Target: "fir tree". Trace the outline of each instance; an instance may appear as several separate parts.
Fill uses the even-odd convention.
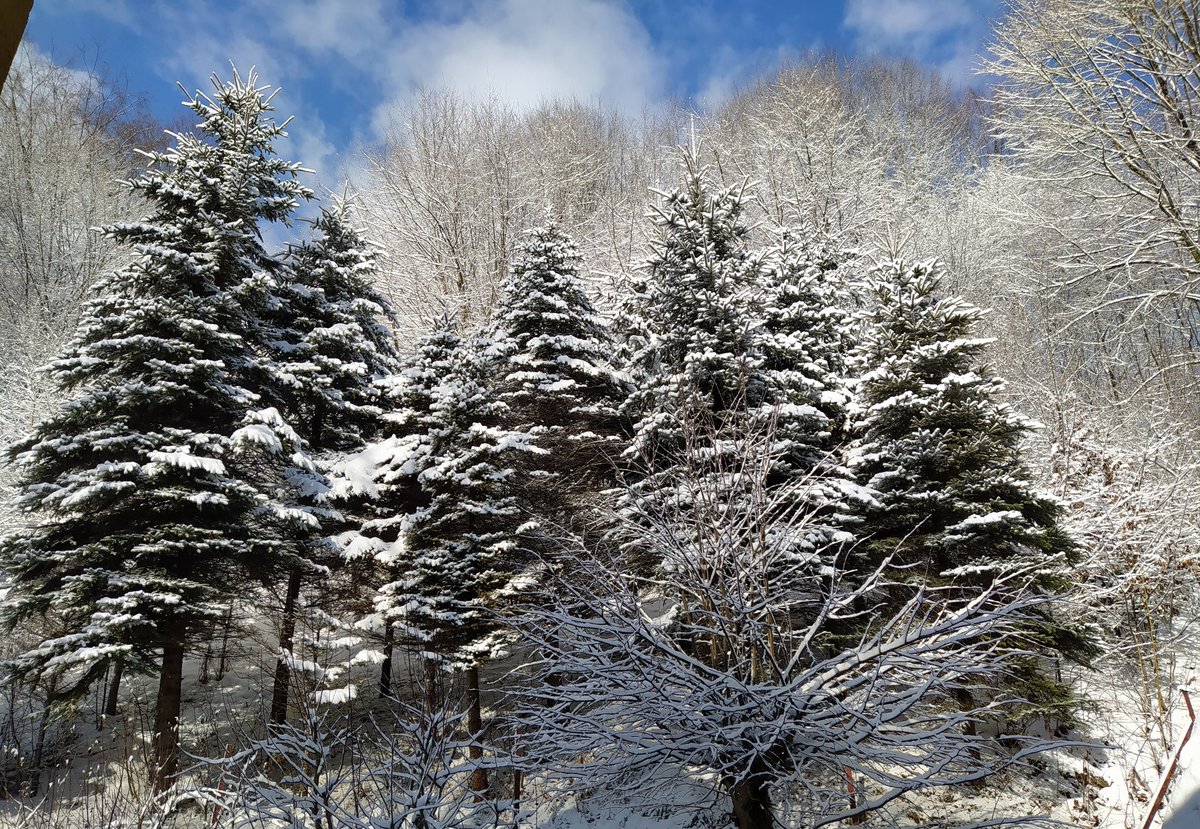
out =
[[[497,620],[497,612],[516,595],[526,566],[518,549],[521,536],[531,528],[523,519],[514,494],[516,471],[513,463],[514,453],[543,451],[533,445],[528,435],[503,428],[507,407],[489,392],[480,341],[460,341],[452,356],[450,370],[432,391],[418,482],[424,503],[404,519],[402,542],[404,549],[397,580],[381,588],[379,606],[386,624],[399,623],[403,638],[416,647],[426,662],[426,695],[432,704],[438,670],[465,673],[468,693],[468,726],[474,735],[482,730],[479,667],[508,650],[511,634]],[[488,784],[482,767],[473,775],[472,787],[483,790]],[[472,758],[482,757],[482,747],[473,745]]]
[[[502,285],[493,318],[488,355],[494,393],[507,406],[506,425],[511,430],[529,434],[546,454],[520,453],[523,485],[518,495],[523,508],[550,518],[555,526],[567,525],[586,510],[591,495],[610,485],[613,469],[610,456],[618,439],[617,409],[627,390],[612,365],[613,344],[607,327],[577,278],[580,259],[573,241],[553,223],[530,230],[511,273]],[[571,470],[567,476],[557,470]]]
[[[899,549],[899,563],[925,563],[932,578],[970,578],[970,573],[1008,567],[1033,554],[1039,559],[1071,551],[1071,542],[1057,527],[1059,508],[1053,500],[1035,493],[1021,457],[1021,442],[1032,425],[999,399],[1004,385],[980,359],[990,340],[971,336],[982,312],[957,298],[938,296],[941,274],[932,262],[908,266],[896,262],[879,269],[868,282],[873,306],[864,316],[864,337],[855,355],[860,367],[856,426],[860,438],[851,462],[861,482],[873,489],[878,503],[868,512],[877,557]]]
[[[286,220],[308,191],[295,181],[299,167],[275,157],[271,144],[285,133],[270,117],[270,99],[253,74],[244,79],[236,75],[230,83],[215,81],[214,96],[195,95],[186,104],[200,117],[199,135],[180,134],[173,149],[150,155],[151,169],[130,186],[147,201],[149,213],[142,222],[110,227],[106,232],[138,254],[131,264],[100,279],[71,344],[48,370],[71,400],[9,453],[21,467],[20,506],[30,516],[30,526],[4,539],[1,564],[13,587],[3,608],[10,627],[39,616],[51,618],[53,627],[37,647],[17,658],[11,666],[19,673],[59,677],[63,694],[79,694],[112,663],[159,672],[153,771],[157,787],[164,787],[177,769],[178,727],[183,659],[188,643],[215,619],[218,603],[250,574],[286,566],[287,552],[259,530],[261,497],[235,453],[235,443],[261,434],[251,415],[261,404],[257,390],[272,371],[256,347],[262,327],[253,313],[268,301],[276,267],[260,243],[260,223]]]
[[[773,486],[792,483],[806,513],[813,517],[808,526],[808,544],[816,551],[838,538],[850,505],[861,498],[842,459],[849,395],[846,359],[850,352],[847,271],[854,259],[851,252],[838,249],[830,240],[808,229],[781,229],[776,243],[766,254],[759,285],[763,320],[759,338],[765,396],[760,415],[769,423],[775,462],[771,482]]]
[[[1075,558],[1074,544],[1058,525],[1061,509],[1056,501],[1035,491],[1021,456],[1021,445],[1032,424],[998,399],[1005,386],[980,359],[990,341],[971,334],[983,313],[959,298],[939,296],[941,273],[933,262],[908,266],[897,262],[880,267],[867,282],[872,306],[863,314],[863,338],[854,355],[860,374],[854,418],[857,440],[850,462],[861,483],[872,490],[876,501],[864,510],[866,541],[860,549],[866,567],[877,567],[890,555],[895,577],[925,583],[960,585],[965,592],[982,589],[1002,572],[1029,567],[1045,590],[1058,586],[1062,564]],[[1041,631],[1031,630],[1045,648],[1085,658],[1090,646],[1068,627],[1047,618]],[[1031,668],[1026,692],[1048,702],[1061,695],[1062,689],[1049,689],[1037,670]]]
[[[346,451],[360,446],[379,429],[384,403],[379,381],[397,372],[399,358],[392,328],[396,315],[391,303],[373,286],[378,274],[378,256],[370,242],[350,222],[350,202],[338,199],[332,207],[325,207],[313,224],[316,238],[290,251],[289,260],[293,279],[288,288],[280,358],[293,391],[291,406],[315,451]]]
[[[744,186],[715,190],[694,152],[683,152],[684,186],[666,195],[650,214],[659,232],[649,257],[631,280],[632,294],[620,316],[627,335],[624,351],[632,391],[621,410],[634,432],[624,458],[637,473],[625,505],[632,498],[659,504],[673,512],[692,498],[676,467],[706,454],[692,451],[684,444],[702,434],[713,435],[763,402],[764,396],[758,340],[760,325],[753,291],[762,262],[748,248],[749,229],[743,216]],[[709,447],[714,469],[720,466],[720,441]]]
[[[404,534],[411,515],[428,505],[430,499],[420,484],[420,477],[433,462],[439,422],[433,409],[437,388],[452,374],[461,340],[453,317],[444,313],[410,356],[402,360],[400,371],[380,383],[387,409],[378,438],[334,467],[334,486],[339,505],[367,516],[358,528],[352,528],[340,537],[343,558],[360,575],[358,581],[376,587],[397,582],[407,566],[408,547]],[[376,598],[372,617],[363,621],[364,626],[382,633],[383,653],[380,681],[380,694],[390,697],[394,638],[395,606],[385,594]]]
[[[402,578],[382,591],[407,634],[429,656],[451,670],[469,669],[504,647],[493,638],[494,624],[486,610],[517,574],[509,556],[523,527],[516,500],[512,493],[514,470],[504,464],[514,451],[534,451],[528,436],[500,428],[506,407],[489,393],[485,380],[485,363],[480,359],[477,342],[461,341],[452,356],[450,373],[442,376],[433,391],[418,482],[425,502],[404,519],[405,559]]]
[[[396,314],[388,301],[372,284],[378,272],[375,250],[349,222],[349,203],[342,199],[323,209],[313,224],[316,238],[290,251],[290,280],[284,286],[278,312],[278,332],[271,345],[279,370],[281,404],[319,466],[327,468],[332,457],[359,450],[379,432],[383,414],[380,381],[396,372],[398,358],[391,326]],[[291,656],[299,596],[305,575],[327,572],[337,554],[325,540],[338,516],[326,503],[327,488],[315,487],[293,473],[284,475],[284,484],[301,483],[302,489],[291,488],[294,499],[316,511],[322,521],[289,539],[307,565],[294,567],[288,575],[281,620],[280,647],[272,696],[271,721],[280,723],[286,717]]]

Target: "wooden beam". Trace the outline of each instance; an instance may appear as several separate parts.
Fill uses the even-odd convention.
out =
[[[2,89],[8,75],[13,60],[24,33],[33,4],[33,0],[0,0],[0,89]]]

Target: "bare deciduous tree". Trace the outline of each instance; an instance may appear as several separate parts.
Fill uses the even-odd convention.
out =
[[[1195,4],[1141,0],[1018,0],[998,28],[990,70],[1001,78],[995,92],[995,119],[1004,151],[1011,155],[1011,173],[1036,185],[1035,205],[1043,194],[1062,194],[1054,211],[1043,211],[1036,217],[1053,231],[1049,238],[1061,270],[1051,285],[1062,307],[1057,324],[1082,346],[1083,361],[1098,365],[1111,386],[1110,396],[1120,401],[1151,387],[1196,414],[1181,392],[1193,389],[1195,352],[1200,343],[1200,238],[1195,226],[1200,195],[1200,145],[1195,131],[1200,108],[1200,11]]]
[[[801,552],[806,516],[788,505],[805,502],[789,487],[767,487],[772,457],[764,435],[722,433],[723,445],[736,447],[720,476],[710,469],[690,482],[689,534],[668,507],[640,517],[630,531],[639,533],[664,561],[657,577],[635,578],[617,561],[581,549],[546,597],[529,608],[521,631],[542,656],[535,664],[542,683],[528,692],[520,721],[532,768],[612,791],[635,791],[662,805],[685,775],[699,775],[729,799],[739,829],[775,827],[774,801],[786,799],[805,825],[818,826],[885,808],[908,791],[978,781],[1051,746],[1031,740],[1009,749],[977,736],[973,724],[1018,702],[996,690],[1022,657],[1028,613],[1047,599],[1017,594],[1023,575],[1013,572],[972,596],[921,589],[896,613],[873,619],[876,592],[884,585],[881,573],[854,576],[821,555]],[[846,631],[866,621],[866,632],[847,643]]]

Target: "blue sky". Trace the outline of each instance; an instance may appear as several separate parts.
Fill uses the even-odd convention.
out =
[[[1002,0],[690,0],[241,0],[35,0],[25,39],[56,61],[87,65],[97,60],[136,93],[144,93],[154,114],[171,123],[182,115],[177,80],[190,89],[208,89],[212,71],[227,75],[230,59],[241,69],[256,65],[264,82],[284,87],[276,103],[280,114],[295,116],[290,147],[279,149],[318,171],[323,183],[332,187],[360,144],[378,142],[394,109],[422,86],[452,86],[467,97],[497,96],[517,107],[530,106],[547,97],[572,96],[633,112],[675,98],[700,107],[721,101],[745,81],[792,57],[816,49],[910,57],[946,72],[960,83],[970,83],[971,70]]]

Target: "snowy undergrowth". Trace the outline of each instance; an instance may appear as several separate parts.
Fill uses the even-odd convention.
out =
[[[1080,686],[1096,703],[1086,717],[1082,738],[1110,748],[1061,750],[1042,757],[1024,771],[996,775],[980,787],[966,786],[907,795],[884,814],[869,817],[867,825],[919,826],[983,823],[1031,813],[1072,825],[1114,829],[1140,826],[1168,753],[1149,735],[1136,692],[1138,677],[1129,671],[1105,670],[1081,675]],[[122,702],[122,712],[98,730],[93,720],[76,726],[71,764],[53,774],[39,800],[0,802],[0,822],[6,826],[51,829],[166,825],[187,828],[213,825],[213,801],[196,794],[196,790],[224,791],[239,799],[238,781],[220,772],[218,763],[193,767],[180,786],[164,798],[150,798],[140,736],[148,718],[149,682],[131,682]],[[520,825],[540,829],[702,829],[727,825],[728,799],[716,794],[710,782],[666,767],[660,772],[676,779],[656,805],[642,802],[631,794],[526,776],[520,804]],[[198,681],[203,659],[189,659],[185,679],[185,749],[194,757],[220,759],[227,744],[243,750],[253,734],[262,734],[259,700],[269,679],[271,652],[261,644],[246,639],[233,650],[225,677],[202,684]],[[512,662],[484,673],[485,695],[495,701],[509,684]],[[218,825],[289,826],[287,820],[245,820],[245,814],[225,808]],[[781,791],[779,823],[790,829],[810,824]],[[373,691],[364,690],[358,722],[394,704],[367,700]],[[363,758],[338,757],[339,772],[347,772]],[[335,721],[345,721],[344,706],[325,706]],[[345,774],[339,796],[347,796],[355,775]],[[511,786],[511,777],[495,773],[496,788]],[[364,667],[358,679],[368,686],[372,679]],[[443,826],[478,825],[479,815],[473,823],[447,823]],[[1183,721],[1178,720],[1174,734],[1183,735]],[[396,671],[403,686],[405,671]]]

